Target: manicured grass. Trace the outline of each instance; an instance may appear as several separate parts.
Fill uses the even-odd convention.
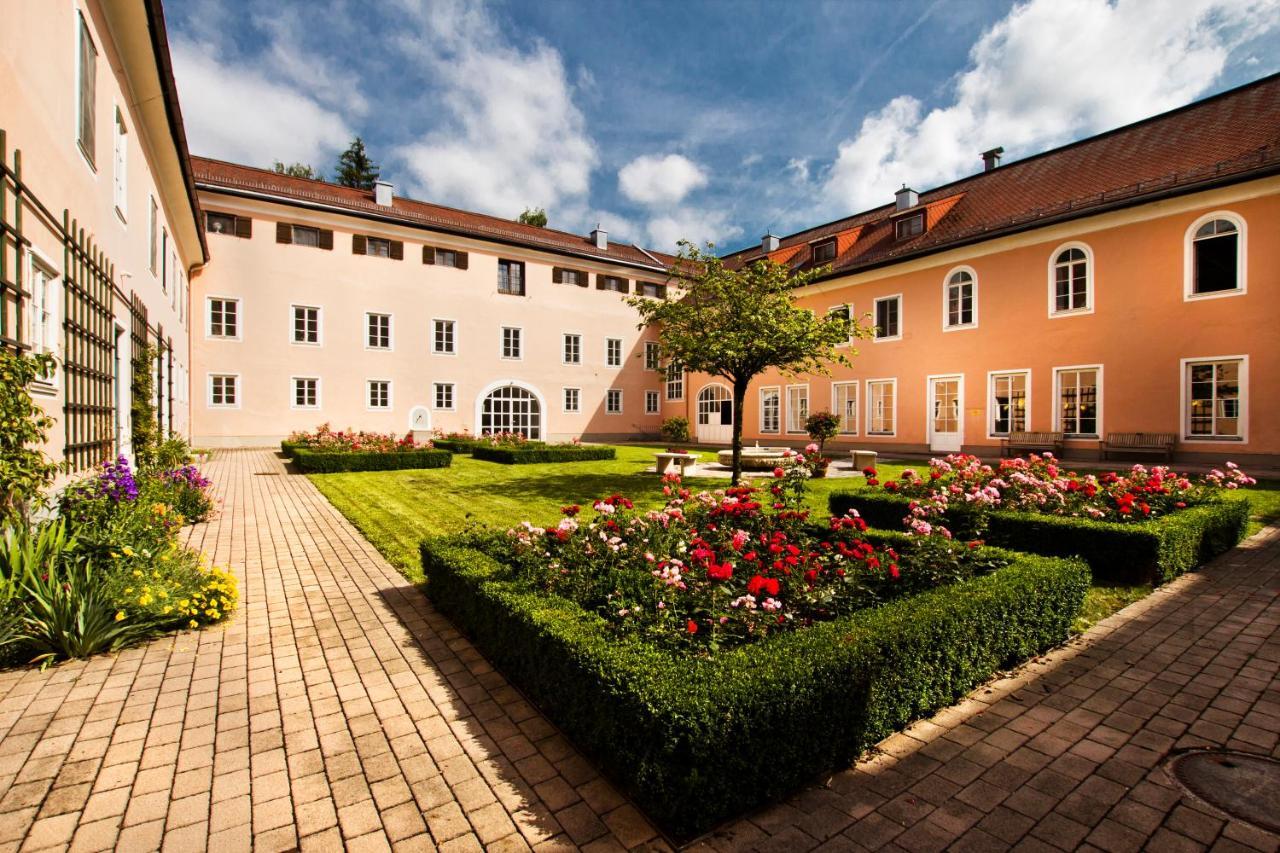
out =
[[[1095,624],[1123,608],[1145,597],[1153,590],[1149,585],[1127,586],[1105,586],[1093,585],[1086,595],[1083,607],[1072,626],[1072,633],[1083,633]]]

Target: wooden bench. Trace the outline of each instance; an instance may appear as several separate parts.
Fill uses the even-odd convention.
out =
[[[1061,432],[1037,431],[1019,431],[1010,433],[1001,440],[1002,456],[1011,456],[1013,451],[1049,452],[1061,456],[1065,435]]]
[[[1107,433],[1102,445],[1102,455],[1104,460],[1112,453],[1143,453],[1161,455],[1168,462],[1172,462],[1176,439],[1176,435],[1172,433]]]
[[[694,473],[699,459],[699,455],[684,453],[660,452],[655,454],[657,462],[656,469],[658,474],[677,473],[684,476]]]

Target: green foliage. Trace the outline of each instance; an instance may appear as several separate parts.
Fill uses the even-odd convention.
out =
[[[451,464],[452,454],[445,450],[427,449],[396,452],[341,452],[337,453],[319,452],[304,448],[294,450],[293,460],[304,473],[327,473],[340,472],[443,468]]]
[[[306,442],[292,441],[286,440],[281,440],[281,452],[286,458],[291,460],[295,458],[296,453],[299,449],[307,446]]]
[[[42,450],[54,421],[31,397],[30,388],[36,381],[50,377],[54,369],[54,359],[48,355],[17,355],[4,350],[0,355],[0,522],[17,517],[24,519],[42,498],[43,490],[51,484],[57,473],[57,466]]]
[[[192,463],[192,451],[186,439],[178,435],[174,435],[163,441],[157,446],[155,454],[155,467],[162,470],[172,470]]]
[[[661,426],[661,434],[665,440],[675,443],[686,443],[691,440],[689,420],[681,415],[665,418]]]
[[[547,214],[544,208],[539,207],[537,208],[527,208],[518,216],[517,221],[523,224],[530,225],[541,228],[545,228],[547,224],[548,220]]]
[[[155,392],[153,367],[158,357],[158,349],[153,346],[148,346],[133,360],[131,386],[131,446],[139,471],[153,468],[157,463],[157,449],[162,440],[153,397]]]
[[[616,451],[614,447],[574,445],[559,445],[510,447],[494,446],[479,443],[473,446],[471,454],[474,459],[507,464],[527,464],[610,460],[616,458]]]
[[[340,155],[334,181],[339,185],[368,190],[373,188],[380,175],[379,167],[370,159],[366,151],[364,142],[360,136],[356,136],[345,151]]]
[[[811,439],[819,444],[820,451],[824,448],[826,441],[837,436],[839,432],[840,420],[838,416],[828,411],[818,411],[809,415],[805,423],[805,429]]]
[[[293,177],[317,180],[320,176],[312,166],[299,162],[295,162],[287,165],[279,160],[275,160],[273,166],[275,172]]]
[[[666,652],[633,636],[615,636],[602,621],[562,598],[528,591],[516,582],[499,580],[507,572],[491,558],[459,541],[438,539],[421,544],[430,597],[484,653],[635,798],[644,810],[681,841],[759,803],[786,795],[825,769],[842,766],[895,729],[954,701],[1000,669],[1063,641],[1088,586],[1088,568],[1080,561],[1008,554],[1011,564],[991,574],[708,657]]]
[[[479,442],[470,439],[453,438],[449,439],[433,439],[432,444],[437,449],[445,450],[455,454],[470,454],[474,448]]]

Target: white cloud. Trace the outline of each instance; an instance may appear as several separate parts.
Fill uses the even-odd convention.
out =
[[[669,154],[665,156],[645,155],[636,158],[621,168],[618,173],[619,187],[623,195],[634,202],[650,206],[660,206],[676,204],[682,201],[689,193],[706,185],[708,181],[705,169],[680,154]]]
[[[727,211],[710,208],[686,207],[674,207],[650,218],[646,223],[645,232],[648,239],[647,247],[674,253],[680,239],[688,240],[700,246],[706,242],[719,243],[739,237],[743,234],[743,229],[731,222]]]
[[[1001,145],[1009,156],[1033,152],[1087,134],[1114,127],[1184,104],[1205,91],[1219,76],[1233,47],[1277,25],[1280,0],[1219,0],[1191,3],[1180,0],[1031,0],[1016,6],[979,39],[970,52],[970,66],[956,78],[952,102],[928,111],[914,96],[899,96],[865,119],[856,135],[839,143],[837,158],[821,179],[817,202],[802,218],[838,216],[891,201],[893,190],[903,183],[924,189],[979,170],[982,150]]]
[[[786,171],[790,173],[793,180],[803,183],[807,183],[810,177],[810,162],[808,158],[792,158],[787,163],[785,167]]]

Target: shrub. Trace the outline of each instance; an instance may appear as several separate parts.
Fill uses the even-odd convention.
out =
[[[675,416],[664,419],[660,429],[662,437],[667,441],[675,443],[686,443],[690,441],[690,425],[688,419],[682,416]]]
[[[805,428],[808,435],[813,441],[818,443],[818,452],[822,451],[825,446],[825,442],[839,435],[840,419],[837,415],[827,411],[818,411],[809,415],[805,423]]]
[[[445,450],[435,449],[422,449],[387,452],[364,451],[360,452],[330,452],[300,447],[295,453],[294,460],[301,471],[309,473],[325,473],[388,470],[442,468],[451,466],[452,454]]]
[[[445,450],[455,454],[470,454],[476,445],[475,440],[461,439],[437,439],[432,440],[433,445],[436,449]]]
[[[155,453],[155,464],[158,469],[165,470],[174,470],[190,465],[193,461],[192,450],[187,441],[181,436],[172,436],[159,444]]]
[[[616,458],[616,449],[612,447],[581,445],[553,445],[514,447],[490,446],[483,444],[476,444],[471,451],[473,458],[505,464],[527,464],[603,460],[610,460]]]
[[[0,352],[0,471],[0,521],[16,516],[25,518],[34,504],[42,500],[43,491],[54,481],[58,467],[42,450],[54,421],[32,398],[29,391],[32,384],[51,375],[55,363],[51,355],[17,355],[5,350]]]
[[[207,520],[213,508],[213,500],[209,491],[212,484],[193,464],[186,464],[171,470],[161,470],[154,475],[160,487],[159,495],[182,516],[187,523],[198,523]]]
[[[281,441],[281,452],[286,458],[291,460],[295,458],[297,450],[308,445],[302,442],[286,439]]]
[[[295,432],[282,442],[282,450],[288,456],[291,450],[305,448],[330,454],[371,452],[384,453],[411,452],[431,448],[431,442],[418,445],[411,432],[399,438],[394,434],[347,430],[333,430],[326,422],[312,432]]]

